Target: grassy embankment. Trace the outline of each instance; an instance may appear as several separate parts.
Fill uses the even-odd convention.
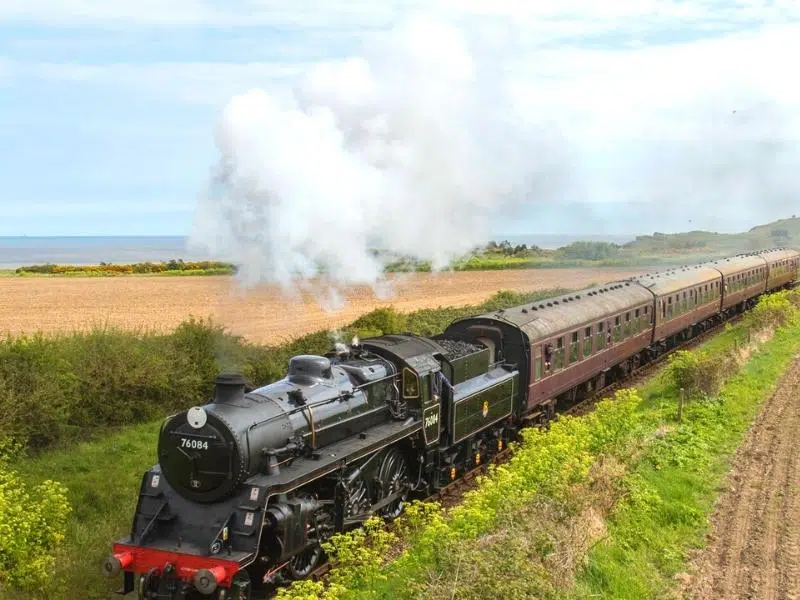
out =
[[[249,344],[208,323],[189,320],[168,336],[106,329],[84,334],[52,336],[19,336],[0,339],[0,432],[27,441],[29,457],[13,460],[6,468],[0,460],[0,483],[17,474],[29,487],[52,478],[65,485],[72,511],[66,524],[63,543],[53,552],[54,540],[47,539],[39,568],[47,578],[28,578],[25,591],[11,590],[4,578],[14,575],[20,564],[35,555],[22,551],[11,558],[0,556],[0,596],[7,598],[104,598],[116,587],[100,575],[99,566],[112,541],[124,535],[134,509],[141,476],[155,461],[156,437],[161,416],[200,403],[213,394],[213,378],[223,368],[239,368],[252,384],[265,384],[284,376],[288,359],[295,354],[327,352],[332,346],[333,333],[322,331],[276,347]],[[412,331],[423,335],[437,333],[456,318],[562,293],[567,290],[550,290],[526,294],[503,291],[481,305],[420,310],[406,315],[385,307],[369,313],[336,334],[346,341],[356,334],[363,338],[389,332]],[[0,529],[5,522],[30,525],[20,513],[41,506],[34,496],[15,509],[14,521],[0,508]],[[38,542],[29,531],[17,531],[14,538],[19,546],[35,550]],[[48,525],[58,530],[58,519]]]
[[[451,268],[456,271],[550,268],[668,267],[696,263],[738,253],[780,246],[797,245],[800,240],[800,219],[793,217],[756,227],[747,232],[732,234],[698,231],[673,234],[657,233],[639,236],[635,240],[623,245],[604,242],[576,242],[554,250],[523,245],[513,246],[506,241],[499,243],[491,242],[486,246],[452,262]],[[233,264],[209,261],[199,262],[174,261],[120,265],[103,263],[99,265],[32,265],[13,270],[0,270],[0,276],[91,276],[152,275],[174,276],[189,275],[230,275],[236,273],[237,267]],[[431,263],[400,258],[393,259],[383,256],[387,263],[385,272],[431,271]]]
[[[662,598],[675,586],[674,575],[685,568],[689,550],[702,545],[712,507],[732,455],[757,411],[800,348],[800,292],[768,297],[742,322],[704,345],[701,351],[678,353],[667,368],[639,390],[623,390],[589,416],[561,418],[546,432],[528,431],[510,464],[495,469],[458,507],[444,512],[435,504],[418,504],[391,531],[376,523],[370,529],[334,538],[327,546],[335,561],[328,585],[306,581],[280,593],[283,600],[373,598],[476,599],[490,597],[515,598]],[[676,421],[678,384],[686,388],[692,399],[684,409],[682,422]]]

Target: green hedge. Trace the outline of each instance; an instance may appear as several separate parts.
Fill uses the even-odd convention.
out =
[[[328,352],[332,347],[335,336],[347,340],[356,334],[362,337],[407,331],[425,335],[441,332],[453,319],[501,307],[508,307],[565,292],[560,289],[524,294],[502,291],[481,305],[420,310],[407,314],[399,313],[392,308],[381,308],[365,315],[339,332],[320,331],[279,346],[251,344],[211,322],[190,319],[170,334],[141,333],[109,328],[50,337],[39,334],[0,338],[0,431],[37,449],[83,440],[95,432],[156,419],[170,412],[209,401],[213,393],[213,379],[223,370],[240,370],[252,386],[267,384],[284,377],[289,357],[299,354]]]

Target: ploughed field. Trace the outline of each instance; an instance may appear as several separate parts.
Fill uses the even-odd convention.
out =
[[[0,333],[67,332],[105,324],[132,329],[168,331],[190,317],[209,318],[253,342],[276,343],[311,332],[341,326],[378,307],[392,305],[400,312],[443,306],[460,306],[482,302],[501,289],[527,292],[557,287],[578,288],[644,273],[645,269],[564,268],[550,269],[393,274],[388,277],[391,291],[378,297],[369,286],[350,286],[340,295],[345,305],[337,310],[324,310],[315,295],[326,297],[320,281],[313,282],[311,290],[302,292],[299,299],[284,295],[278,286],[263,285],[250,289],[241,288],[233,277],[226,276],[186,277],[0,277]]]
[[[738,450],[725,489],[716,506],[707,548],[695,557],[691,575],[685,577],[683,597],[695,600],[732,600],[740,598],[756,598],[768,600],[800,600],[800,445],[797,438],[800,427],[800,354],[782,378],[777,390],[762,407],[745,440]]]

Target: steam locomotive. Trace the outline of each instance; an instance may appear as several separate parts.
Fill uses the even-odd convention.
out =
[[[578,292],[455,321],[440,336],[386,335],[342,345],[324,356],[294,356],[289,362],[286,378],[251,391],[241,375],[228,373],[217,376],[213,400],[166,418],[158,437],[158,463],[144,474],[129,536],[117,542],[102,568],[108,577],[125,573],[121,595],[136,591],[139,598],[173,600],[198,597],[247,600],[254,589],[276,581],[307,578],[324,557],[320,543],[335,533],[357,526],[376,513],[389,520],[399,516],[410,496],[431,494],[502,450],[523,426],[550,421],[559,405],[584,398],[708,327],[750,307],[760,295],[797,282],[800,252],[779,248],[613,282]]]

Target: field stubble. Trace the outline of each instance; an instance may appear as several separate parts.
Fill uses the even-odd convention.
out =
[[[302,293],[301,302],[283,295],[277,286],[263,285],[247,290],[240,288],[233,277],[223,276],[167,278],[161,277],[57,278],[0,278],[0,333],[20,334],[41,331],[47,334],[91,329],[95,325],[119,326],[130,329],[169,331],[191,316],[212,319],[234,333],[256,343],[277,343],[322,329],[339,327],[378,307],[392,305],[400,312],[443,306],[460,306],[482,302],[501,289],[525,292],[558,287],[577,288],[640,274],[645,269],[594,269],[566,268],[557,269],[395,274],[388,277],[393,292],[385,298],[378,298],[369,286],[355,286],[348,288],[343,296],[345,307],[335,311],[324,310],[311,293]],[[318,280],[314,287],[322,289]]]

